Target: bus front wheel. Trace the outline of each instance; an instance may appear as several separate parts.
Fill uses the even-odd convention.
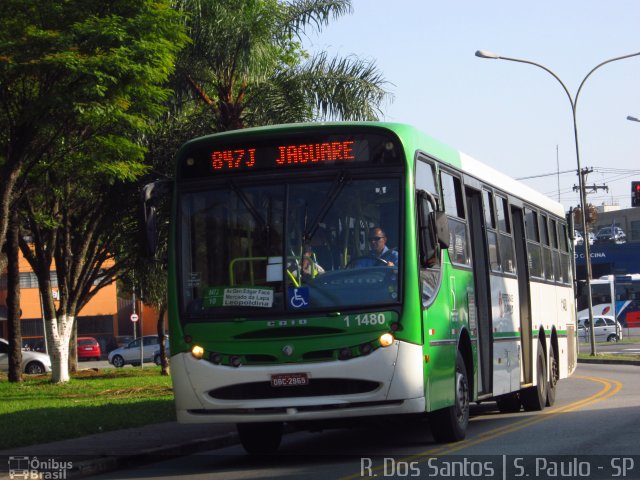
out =
[[[429,419],[432,434],[435,440],[440,443],[446,443],[463,440],[466,436],[466,432],[469,420],[470,400],[470,388],[465,363],[459,351],[456,362],[455,382],[454,405],[431,413]]]
[[[245,450],[251,455],[263,455],[275,453],[280,445],[283,433],[283,422],[270,422],[268,423],[243,423],[237,424],[237,429],[240,441]]]

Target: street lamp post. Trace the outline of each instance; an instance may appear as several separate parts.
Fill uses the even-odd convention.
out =
[[[606,64],[616,61],[640,55],[640,52],[635,53],[613,58],[602,62],[589,71],[580,84],[574,99],[567,87],[557,75],[548,68],[540,64],[530,61],[521,59],[506,57],[487,51],[479,50],[474,54],[478,57],[488,59],[497,59],[529,64],[541,68],[553,76],[560,84],[566,93],[570,103],[572,112],[577,166],[577,171],[579,179],[580,200],[581,208],[581,218],[585,234],[587,236],[587,216],[586,212],[587,208],[585,187],[579,152],[578,134],[576,116],[576,110],[578,98],[584,84],[589,77],[599,68]],[[584,245],[585,251],[586,283],[588,307],[589,324],[591,327],[590,344],[591,342],[591,355],[595,356],[596,352],[595,345],[595,334],[593,326],[592,296],[591,289],[591,281],[592,273],[589,242],[585,240]]]
[[[625,118],[630,121],[640,122],[640,119],[637,118],[629,115]]]

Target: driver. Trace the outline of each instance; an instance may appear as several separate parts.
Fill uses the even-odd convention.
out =
[[[399,262],[399,255],[397,251],[389,249],[386,245],[387,239],[385,232],[380,227],[375,227],[370,232],[368,240],[369,240],[370,251],[368,255],[355,261],[354,266],[357,267],[366,267],[379,266],[382,264],[389,266],[397,266]]]

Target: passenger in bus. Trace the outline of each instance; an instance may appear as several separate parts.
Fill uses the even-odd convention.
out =
[[[368,238],[370,251],[368,255],[357,259],[354,263],[354,267],[369,267],[385,265],[392,267],[399,265],[399,255],[397,251],[390,249],[386,246],[387,240],[385,232],[380,227],[376,227],[371,230]]]
[[[317,275],[325,273],[324,268],[317,262],[315,254],[311,245],[306,244],[304,250],[302,261],[302,269],[303,277],[310,278],[315,278]]]

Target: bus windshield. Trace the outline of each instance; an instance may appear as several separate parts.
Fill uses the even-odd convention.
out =
[[[340,310],[350,306],[365,307],[395,304],[400,301],[399,282],[401,197],[400,177],[374,178],[342,170],[307,180],[290,177],[280,183],[244,184],[231,179],[206,190],[190,191],[179,196],[179,272],[182,309],[186,317],[214,319],[247,314],[268,314],[318,309]],[[370,251],[372,238],[378,238],[386,253]]]

